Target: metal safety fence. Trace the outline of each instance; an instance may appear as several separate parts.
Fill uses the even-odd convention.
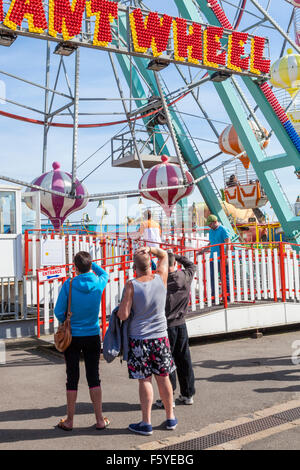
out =
[[[259,247],[240,244],[218,245],[219,252],[203,252],[201,247],[189,247],[164,243],[161,247],[186,256],[196,265],[196,272],[191,285],[190,311],[196,313],[205,313],[208,308],[227,308],[233,305],[254,304],[258,302],[300,302],[300,258],[296,247],[280,242],[270,247],[270,243]],[[114,254],[95,261],[109,273],[109,281],[103,293],[99,315],[101,323],[101,332],[104,337],[111,312],[120,302],[124,286],[128,279],[132,279],[135,275],[133,268],[133,254],[135,247],[133,243],[130,251],[120,255]],[[57,267],[64,270],[61,278],[41,280],[39,275],[43,270],[37,270],[37,313],[38,337],[42,331],[46,334],[55,330],[58,324],[53,312],[59,291],[66,278],[75,275],[73,263]],[[208,250],[215,248],[206,246]]]

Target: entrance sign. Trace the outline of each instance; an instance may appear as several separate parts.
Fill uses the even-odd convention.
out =
[[[17,34],[58,42],[66,42],[70,45],[95,48],[152,59],[158,57],[167,61],[199,67],[207,69],[257,77],[269,78],[270,62],[268,58],[268,39],[220,27],[200,23],[155,12],[144,11],[139,8],[128,8],[109,0],[71,0],[48,0],[48,4],[42,0],[12,0],[6,5],[0,0],[0,35],[11,29]],[[122,28],[127,28],[121,36]],[[46,14],[49,10],[48,21]]]
[[[54,268],[48,268],[43,270],[39,270],[38,273],[38,280],[39,282],[52,281],[50,280],[65,278],[66,276],[66,268],[62,267],[56,267]]]

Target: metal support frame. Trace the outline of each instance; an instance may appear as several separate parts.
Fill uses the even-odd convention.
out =
[[[133,124],[130,119],[129,114],[126,103],[124,98],[124,94],[121,85],[120,80],[118,76],[117,71],[112,54],[113,53],[109,53],[109,56],[113,71],[118,88],[120,95],[122,99],[122,103],[128,122],[134,145],[135,150],[138,158],[142,173],[143,174],[145,173],[145,169],[143,163],[137,143],[135,133],[135,121]]]
[[[176,134],[175,134],[172,122],[171,117],[163,92],[160,82],[159,76],[158,72],[154,72],[154,75],[157,87],[167,121],[168,127],[172,140],[175,150],[180,166],[184,183],[188,182],[187,181],[182,157]]]
[[[128,87],[130,88],[131,94],[135,99],[137,99],[136,103],[137,107],[146,106],[148,105],[148,101],[139,73],[143,77],[138,68],[139,67],[134,67],[127,56],[119,54],[116,55],[119,64],[122,70],[123,74],[126,79]],[[155,143],[154,143],[157,155],[161,153],[160,152],[161,148],[165,147],[164,152],[166,155],[170,155],[168,149],[165,145],[163,137],[159,135],[159,127],[155,125],[153,131],[158,133]],[[119,31],[121,37],[126,38],[127,34],[126,23],[124,18],[120,18],[119,25],[120,30]],[[142,120],[147,128],[149,121],[150,121],[150,117],[147,117]],[[145,79],[145,83],[147,83],[150,90],[151,90],[150,84]]]
[[[200,163],[193,148],[185,134],[184,130],[175,112],[170,110],[172,121],[182,155],[195,179],[205,175],[203,168],[192,169]],[[223,225],[225,225],[229,230],[233,240],[237,239],[237,235],[232,228],[231,224],[224,211],[219,200],[207,178],[203,178],[197,185],[207,204],[211,211],[219,217]],[[128,84],[129,87],[132,80],[136,87],[132,89],[133,96],[144,96],[144,91],[138,73],[134,70],[130,74],[130,67],[124,68],[124,57],[118,54],[117,56]],[[153,94],[157,94],[158,92],[153,72],[147,69],[147,61],[139,57],[135,57],[135,62],[141,75],[152,89]],[[126,38],[126,24],[121,21],[120,24],[120,34],[123,34]]]
[[[77,160],[78,138],[78,123],[79,101],[79,85],[80,63],[80,49],[76,49],[75,54],[75,74],[74,97],[74,116],[73,138],[72,161],[72,185],[71,194],[74,195],[76,188],[77,166]]]
[[[214,83],[215,87],[240,138],[242,143],[258,177],[266,193],[276,215],[287,237],[295,243],[300,243],[300,217],[294,217],[290,207],[286,200],[276,177],[270,167],[267,171],[262,165],[268,160],[261,149],[250,127],[245,114],[233,90],[230,81],[220,83]],[[300,167],[300,157],[299,153],[281,124],[257,83],[250,79],[245,77],[244,82],[255,101],[259,106],[261,110],[280,142],[286,152],[286,167],[293,165],[296,169]],[[197,0],[202,11],[210,22],[219,26],[220,24],[218,20],[205,1]],[[280,157],[280,166],[282,169],[282,158]],[[189,4],[189,0],[184,3]]]
[[[236,90],[249,113],[252,119],[253,119],[261,133],[263,138],[265,139],[269,139],[271,134],[267,135],[266,136],[265,131],[258,119],[255,113],[239,85],[234,77],[231,77],[232,82]]]
[[[49,41],[47,41],[46,46],[46,63],[45,86],[45,90],[44,113],[45,113],[44,120],[44,124],[43,147],[43,152],[42,169],[42,173],[46,173],[47,155],[47,145],[48,135],[49,129],[47,125],[48,121],[49,103],[49,98],[50,64],[50,45]]]
[[[192,89],[191,93],[195,101],[202,113],[205,118],[213,131],[217,138],[219,138],[219,134],[220,135],[212,121],[207,113],[203,107],[200,103],[198,98],[196,97],[194,89],[193,91]],[[177,64],[176,67],[182,79],[183,79],[187,86],[188,86],[188,82],[185,77],[180,68]],[[209,76],[207,80],[211,80]]]
[[[198,167],[196,170],[193,169],[199,162],[194,150],[187,137],[186,137],[177,115],[171,110],[170,112],[173,125],[183,157],[195,179],[205,175],[203,169]],[[224,225],[229,229],[233,240],[237,239],[237,236],[232,227],[229,220],[224,211],[219,200],[207,178],[206,178],[198,182],[197,185],[202,195],[210,210],[219,217],[223,225]],[[155,78],[153,72],[147,69],[147,61],[140,58],[135,58],[135,62],[140,72],[144,78],[151,87],[154,95],[158,93]],[[141,83],[137,74],[133,70],[133,79],[136,84],[139,84],[139,90],[143,89]],[[130,76],[125,70],[123,72],[128,84],[130,80]],[[120,60],[119,55],[118,58]]]
[[[255,6],[264,16],[280,33],[291,46],[300,54],[300,48],[288,35],[279,25],[268,13],[257,1],[258,0],[250,0]]]
[[[0,175],[0,180],[8,181],[17,185],[23,186],[34,189],[51,194],[57,195],[61,197],[62,193],[57,191],[44,188],[40,186],[22,181],[15,178],[9,177],[2,175]],[[71,195],[66,195],[64,196],[70,199],[75,199],[75,197]]]
[[[174,129],[176,134],[183,157],[192,175],[195,180],[205,175],[205,169],[202,167],[194,169],[199,163],[199,160],[193,147],[183,128],[178,116],[175,111],[171,110],[170,112]],[[233,229],[229,220],[222,207],[221,203],[207,177],[197,182],[197,186],[203,197],[211,212],[217,215],[222,223],[224,225],[229,229],[232,239],[237,239],[236,234]],[[140,69],[148,79],[155,91],[155,86],[154,77],[150,75],[149,71],[145,68],[142,71],[141,67],[144,64],[140,63],[141,59],[137,59],[139,63]]]

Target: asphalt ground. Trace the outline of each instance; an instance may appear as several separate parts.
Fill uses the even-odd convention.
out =
[[[0,356],[0,450],[98,450],[117,451],[155,450],[179,442],[186,442],[195,437],[209,434],[221,429],[257,419],[265,415],[271,415],[279,411],[300,407],[300,330],[268,334],[256,340],[248,336],[212,342],[200,340],[190,346],[196,381],[196,393],[192,407],[176,402],[175,413],[179,423],[175,431],[164,430],[165,412],[153,407],[152,418],[153,436],[142,436],[134,434],[127,429],[129,424],[141,420],[137,382],[128,378],[126,363],[121,364],[119,359],[108,365],[102,358],[100,368],[102,382],[104,415],[112,421],[108,429],[99,432],[94,429],[95,420],[86,382],[83,361],[81,365],[81,374],[73,432],[64,432],[56,427],[59,420],[65,416],[65,365],[63,357],[50,346],[44,346],[36,340],[7,340]],[[300,419],[293,422],[224,443],[210,449],[273,450],[298,450],[300,446]],[[154,380],[155,399],[159,398]],[[175,397],[180,393],[177,389]]]

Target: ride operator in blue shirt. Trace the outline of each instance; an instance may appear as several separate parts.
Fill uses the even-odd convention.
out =
[[[211,259],[210,260],[210,269],[211,287],[211,291],[212,297],[215,297],[214,267],[213,256],[216,251],[218,258],[218,276],[221,270],[220,255],[220,245],[224,243],[224,250],[225,254],[227,253],[228,245],[231,242],[229,230],[218,222],[218,217],[212,214],[207,217],[206,224],[210,228],[209,233],[209,242],[210,248],[203,248],[200,253],[210,250]],[[226,264],[226,277],[227,293],[229,293],[229,282],[228,267]]]

